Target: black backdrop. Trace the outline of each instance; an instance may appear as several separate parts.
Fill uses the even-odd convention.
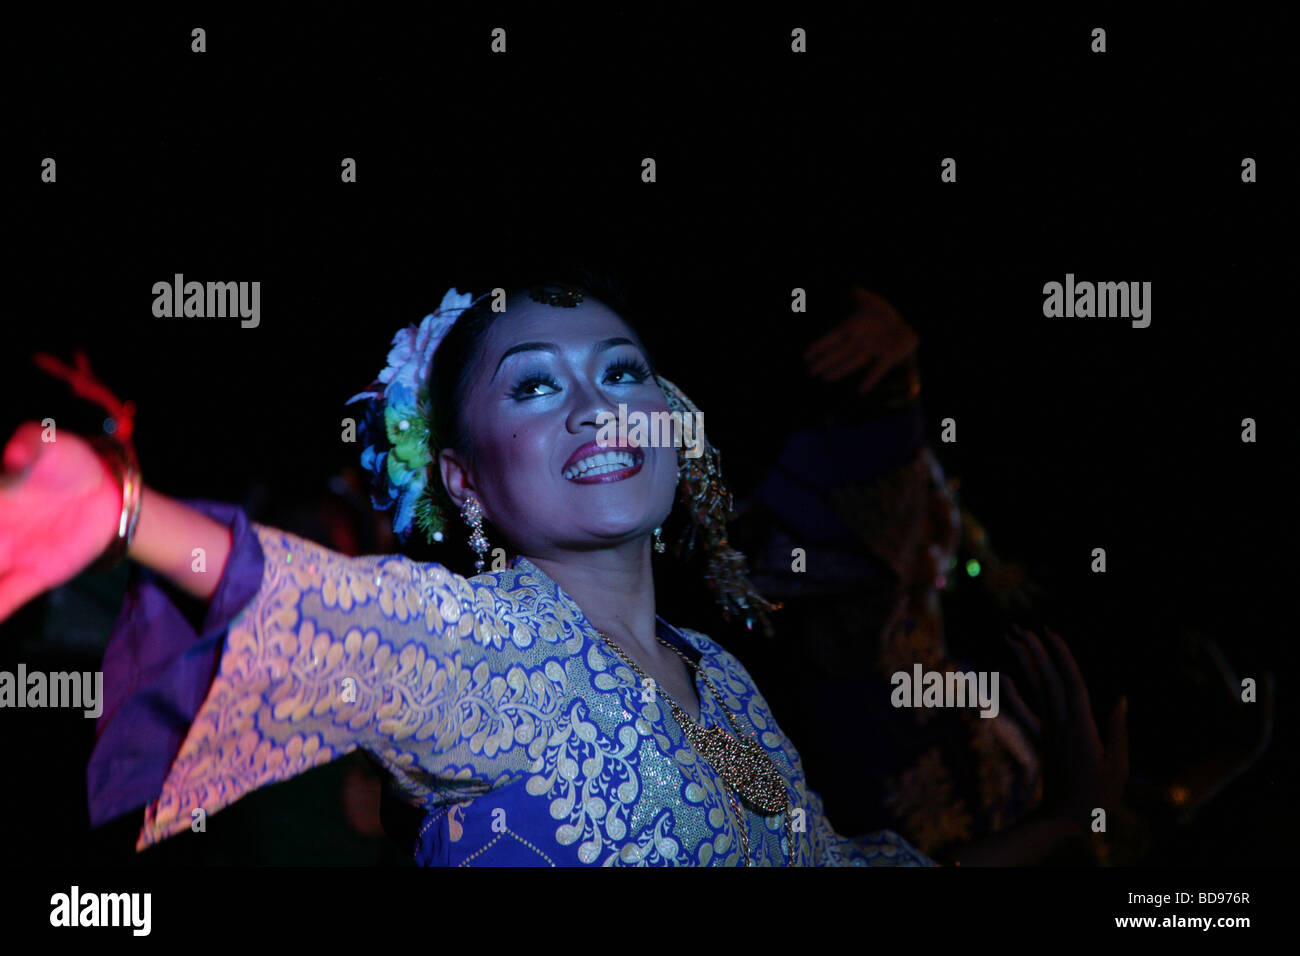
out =
[[[781,437],[819,398],[798,383],[797,352],[838,318],[849,282],[880,291],[919,332],[928,437],[1005,554],[1026,560],[1053,591],[1093,676],[1157,722],[1175,705],[1132,679],[1158,673],[1165,638],[1191,629],[1213,635],[1243,673],[1277,672],[1283,722],[1295,625],[1294,410],[1294,105],[1285,94],[1280,26],[1247,11],[1184,7],[1175,21],[1088,10],[1079,14],[833,17],[790,7],[743,19],[641,10],[553,20],[537,14],[441,10],[417,17],[339,11],[237,20],[202,12],[125,22],[80,18],[13,25],[15,84],[7,105],[8,269],[0,425],[77,412],[30,364],[31,352],[86,349],[102,378],[139,405],[137,443],[149,483],[174,495],[284,503],[320,486],[358,451],[339,440],[344,401],[379,371],[393,331],[430,311],[451,284],[478,289],[497,265],[578,258],[623,269],[648,321],[643,330],[660,365],[704,410],[738,493],[753,485]],[[1294,840],[1284,722],[1269,756],[1218,801],[1213,819],[1171,861],[1274,863]],[[153,318],[151,285],[179,272],[199,280],[260,280],[262,322]],[[1151,281],[1153,321],[1044,319],[1041,286],[1069,274],[1092,280]],[[85,806],[72,761],[9,791],[0,837],[79,853],[80,834],[29,836],[33,794],[73,822]],[[39,601],[4,626],[6,667],[42,623]],[[1188,747],[1200,729],[1166,725],[1139,748]],[[691,625],[715,633],[744,659],[743,636],[707,619]],[[31,768],[50,760],[40,746],[19,745],[14,761]],[[791,319],[791,287],[809,289],[811,315]],[[957,418],[959,442],[938,444],[938,419]],[[809,30],[809,54],[788,52],[792,27]],[[489,53],[489,30],[508,28],[508,54]],[[1089,552],[1105,545],[1110,572],[1090,574]],[[340,183],[341,158],[357,159],[358,183]],[[207,28],[207,53],[190,52],[192,26]],[[1107,53],[1090,53],[1092,27],[1107,28]],[[957,183],[939,181],[942,158],[957,159]],[[1244,417],[1257,419],[1259,442],[1239,441]],[[39,181],[44,157],[57,159],[58,183]],[[1242,158],[1257,159],[1259,182],[1241,182]],[[656,158],[658,182],[641,182],[642,157]]]

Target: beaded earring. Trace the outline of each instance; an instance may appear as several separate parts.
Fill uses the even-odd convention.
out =
[[[471,531],[468,541],[469,547],[477,553],[478,557],[475,566],[478,573],[483,573],[485,566],[483,555],[489,550],[489,545],[483,529],[483,513],[481,505],[476,498],[471,496],[467,498],[461,510],[462,519],[469,525]]]
[[[694,459],[686,457],[684,448],[679,449],[678,496],[690,519],[690,526],[684,530],[674,549],[679,557],[689,556],[698,546],[704,553],[706,582],[721,606],[724,619],[729,620],[736,614],[751,631],[757,623],[765,635],[771,637],[775,632],[770,614],[781,609],[783,603],[768,601],[750,583],[746,557],[729,545],[727,523],[733,515],[733,498],[722,479],[719,450],[701,435],[703,453]],[[670,409],[686,418],[700,413],[698,409],[673,382],[656,375]]]

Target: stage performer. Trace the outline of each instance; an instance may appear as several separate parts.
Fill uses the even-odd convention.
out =
[[[395,554],[350,558],[288,533],[250,522],[237,507],[175,501],[144,487],[130,444],[131,409],[99,395],[113,414],[114,432],[98,447],[64,431],[47,444],[34,423],[21,426],[5,447],[0,519],[0,616],[79,573],[102,553],[109,562],[126,555],[151,571],[133,584],[105,655],[105,709],[88,775],[93,825],[146,805],[137,850],[185,830],[244,796],[363,747],[384,765],[409,803],[425,814],[413,852],[423,865],[933,865],[891,830],[848,838],[833,831],[792,747],[741,662],[701,632],[670,625],[655,612],[655,554],[666,549],[662,529],[675,505],[683,510],[679,557],[699,554],[722,611],[768,631],[773,609],[748,580],[744,559],[726,541],[731,502],[706,432],[702,456],[652,443],[604,447],[595,440],[605,414],[700,411],[655,366],[637,331],[586,282],[552,276],[472,297],[453,288],[420,324],[398,332],[378,380],[358,396],[363,464],[375,475],[374,504],[393,512],[394,531],[403,542],[415,531],[442,541],[449,508],[461,512],[477,562],[473,577]],[[159,578],[206,603],[206,618],[194,627],[160,585]],[[68,375],[85,394],[97,392],[84,365]]]

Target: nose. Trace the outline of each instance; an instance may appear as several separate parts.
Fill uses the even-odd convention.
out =
[[[586,382],[575,382],[570,389],[570,406],[566,421],[566,428],[573,434],[578,434],[585,426],[590,425],[598,429],[602,426],[601,413],[616,414],[610,403],[599,389]]]

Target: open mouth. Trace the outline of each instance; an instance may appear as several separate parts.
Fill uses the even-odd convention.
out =
[[[638,449],[634,448],[605,449],[587,456],[564,468],[563,475],[568,480],[583,484],[600,483],[620,480],[630,477],[640,471],[644,462],[644,454]]]

